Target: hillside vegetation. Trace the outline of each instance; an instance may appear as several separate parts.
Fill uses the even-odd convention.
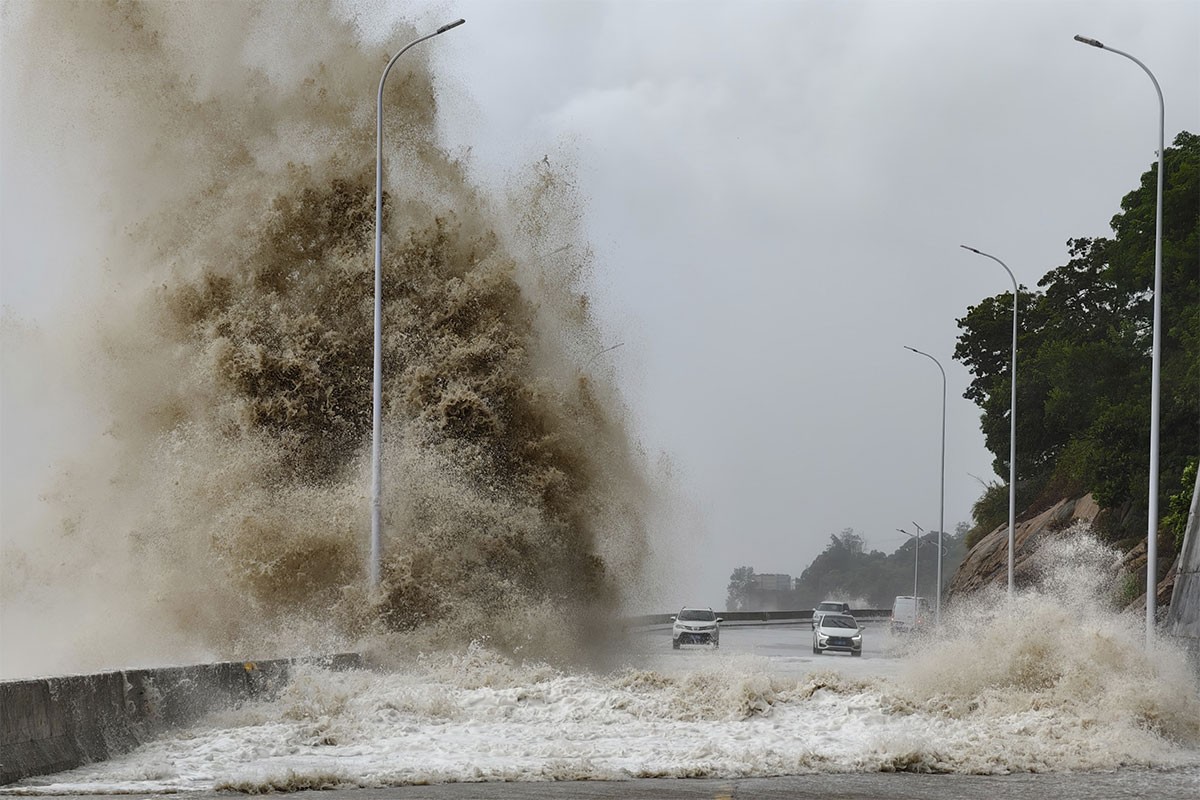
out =
[[[1112,237],[1068,239],[1068,262],[1045,273],[1035,291],[1020,288],[1018,338],[1016,466],[1018,508],[1031,515],[1064,497],[1090,492],[1104,511],[1097,520],[1098,533],[1108,542],[1128,548],[1145,537],[1148,509],[1150,400],[1157,163],[1121,201],[1121,211],[1111,219]],[[1160,402],[1159,552],[1165,566],[1175,557],[1183,529],[1177,496],[1191,496],[1200,441],[1200,136],[1182,131],[1165,153]],[[961,330],[954,355],[974,376],[964,396],[981,407],[981,424],[997,475],[1008,477],[1012,293],[1001,293],[970,307],[957,324]],[[1007,520],[1008,485],[1000,480],[991,484],[974,507],[975,525],[966,539],[969,546]]]
[[[914,553],[915,540],[910,538],[890,554],[877,550],[866,550],[863,536],[848,528],[837,534],[831,534],[829,544],[796,579],[794,587],[786,591],[765,591],[754,584],[754,568],[745,566],[733,570],[728,588],[727,608],[731,610],[760,609],[777,609],[790,610],[811,608],[824,599],[850,602],[854,608],[890,608],[896,596],[913,594],[915,573],[918,594],[930,598],[936,596],[937,574],[937,532],[926,532],[921,536],[919,553]],[[964,557],[967,526],[960,522],[957,531],[943,534],[943,582],[947,581]]]
[[[1066,500],[1089,494],[1101,510],[1092,525],[1102,540],[1127,551],[1145,540],[1148,515],[1150,401],[1157,169],[1153,163],[1110,222],[1112,237],[1068,238],[1066,263],[1048,270],[1033,290],[1022,285],[1019,298],[1016,463],[1018,521],[1031,519]],[[1165,151],[1161,345],[1158,575],[1161,579],[1179,551],[1200,455],[1200,136],[1182,131]],[[947,538],[944,583],[982,537],[1007,523],[1011,384],[1012,292],[984,298],[957,321],[960,331],[954,355],[973,375],[964,397],[981,408],[981,426],[997,477],[973,506],[974,525]],[[862,538],[849,529],[836,536],[787,591],[764,591],[754,585],[752,567],[738,567],[730,577],[728,608],[807,608],[826,598],[886,608],[894,596],[913,592],[914,546],[912,539],[891,554],[864,550]],[[918,593],[934,597],[936,548],[928,533],[921,543]],[[954,578],[965,586],[1003,577],[1003,569]],[[1131,597],[1144,589],[1144,575],[1129,574]],[[967,561],[965,569],[981,569],[978,558]]]

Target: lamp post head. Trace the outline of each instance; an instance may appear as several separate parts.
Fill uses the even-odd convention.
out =
[[[983,253],[975,248],[969,246],[965,245],[960,245],[960,247],[969,251],[973,252],[977,254],[983,255]]]
[[[465,19],[457,19],[459,20],[444,25],[437,29],[435,34],[440,34],[459,26],[465,23]]]
[[[1099,41],[1095,39],[1084,37],[1080,35],[1074,35],[1074,40],[1097,48],[1104,49],[1105,46]]]

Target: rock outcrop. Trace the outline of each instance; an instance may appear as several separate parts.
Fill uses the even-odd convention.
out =
[[[1197,476],[1180,555],[1155,588],[1158,623],[1164,633],[1182,643],[1194,657],[1193,663],[1200,671],[1200,476]],[[1094,524],[1101,511],[1091,494],[1061,500],[1035,516],[1017,520],[1014,535],[1014,582],[1019,588],[1033,581],[1037,565],[1034,556],[1041,541],[1080,522]],[[950,601],[957,595],[968,595],[988,585],[1006,586],[1007,582],[1008,527],[1006,522],[988,534],[973,547],[948,582],[944,597]],[[1147,563],[1147,546],[1144,540],[1123,555],[1113,572],[1114,598],[1122,596],[1121,586],[1128,576],[1136,576],[1138,588],[1143,587]],[[1143,591],[1130,601],[1129,594],[1124,595],[1127,609],[1145,608],[1147,595]],[[1160,558],[1158,575],[1162,575],[1166,562]]]
[[[1032,556],[1041,540],[1057,531],[1065,530],[1078,521],[1093,523],[1101,510],[1089,493],[1081,497],[1061,500],[1035,516],[1017,520],[1014,533],[1014,582],[1018,587],[1030,581],[1033,569]],[[947,584],[945,597],[948,601],[958,594],[970,594],[989,584],[1007,585],[1008,541],[1008,526],[1005,522],[982,539],[973,547]]]
[[[1039,543],[1047,537],[1070,527],[1077,522],[1094,523],[1102,510],[1089,493],[1080,497],[1061,500],[1035,516],[1017,520],[1015,528],[1014,584],[1019,587],[1031,582],[1036,565],[1033,558]],[[1007,586],[1008,527],[1006,522],[988,534],[973,547],[947,584],[945,597],[948,601],[958,594],[970,594],[987,585]],[[1144,541],[1125,554],[1114,574],[1114,597],[1120,594],[1115,582],[1123,575],[1144,576],[1146,569],[1146,545]],[[1177,569],[1173,568],[1157,583],[1156,606],[1162,616],[1171,603]],[[1138,596],[1128,600],[1127,607],[1145,607],[1145,592],[1141,591]],[[1160,576],[1167,563],[1160,559]]]
[[[1118,569],[1118,574],[1138,576],[1140,586],[1144,585],[1144,577],[1146,573],[1147,555],[1147,541],[1143,540],[1124,555]],[[1158,583],[1156,595],[1156,605],[1159,623],[1163,619],[1166,609],[1170,606],[1177,575],[1177,565],[1173,565],[1162,579]],[[1146,603],[1146,594],[1143,590],[1137,597],[1127,604],[1127,608],[1144,608]],[[1159,560],[1160,574],[1165,561],[1161,558]]]

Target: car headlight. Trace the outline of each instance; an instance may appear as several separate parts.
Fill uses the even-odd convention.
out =
[[[851,637],[852,641],[861,641],[861,634],[856,634]]]

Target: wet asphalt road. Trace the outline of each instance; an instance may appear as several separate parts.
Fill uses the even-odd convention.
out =
[[[1004,797],[1028,800],[1195,800],[1200,796],[1200,768],[1177,772],[1122,770],[1107,773],[989,776],[893,774],[861,774],[792,776],[730,780],[686,779],[649,779],[603,782],[464,783],[370,789],[337,789],[298,792],[287,796],[296,800],[553,800],[557,798],[631,798],[637,800],[720,800],[746,799],[843,800],[999,800]],[[62,795],[93,800],[131,800],[138,797],[163,797],[142,795]],[[234,793],[187,793],[187,800],[230,800]]]
[[[902,773],[824,774],[737,779],[636,779],[621,781],[597,781],[460,783],[380,788],[337,788],[290,793],[289,798],[309,800],[551,800],[555,798],[634,798],[640,800],[731,800],[735,798],[772,798],[868,800],[996,800],[1003,797],[1031,800],[1200,800],[1200,767],[1179,771],[1120,769],[1104,773],[1015,774],[1006,776],[928,775]],[[868,622],[862,659],[840,654],[814,656],[811,651],[811,631],[807,623],[722,630],[722,651],[767,656],[782,673],[801,675],[815,669],[835,668],[849,675],[894,675],[905,667],[898,650],[904,647],[886,634],[886,622]],[[708,647],[671,650],[668,630],[645,630],[634,641],[644,664],[670,673],[713,655]],[[164,796],[134,793],[121,795],[53,795],[103,800],[159,799]],[[239,795],[229,792],[188,792],[186,800],[229,800]],[[20,787],[0,787],[0,796],[21,794]]]

